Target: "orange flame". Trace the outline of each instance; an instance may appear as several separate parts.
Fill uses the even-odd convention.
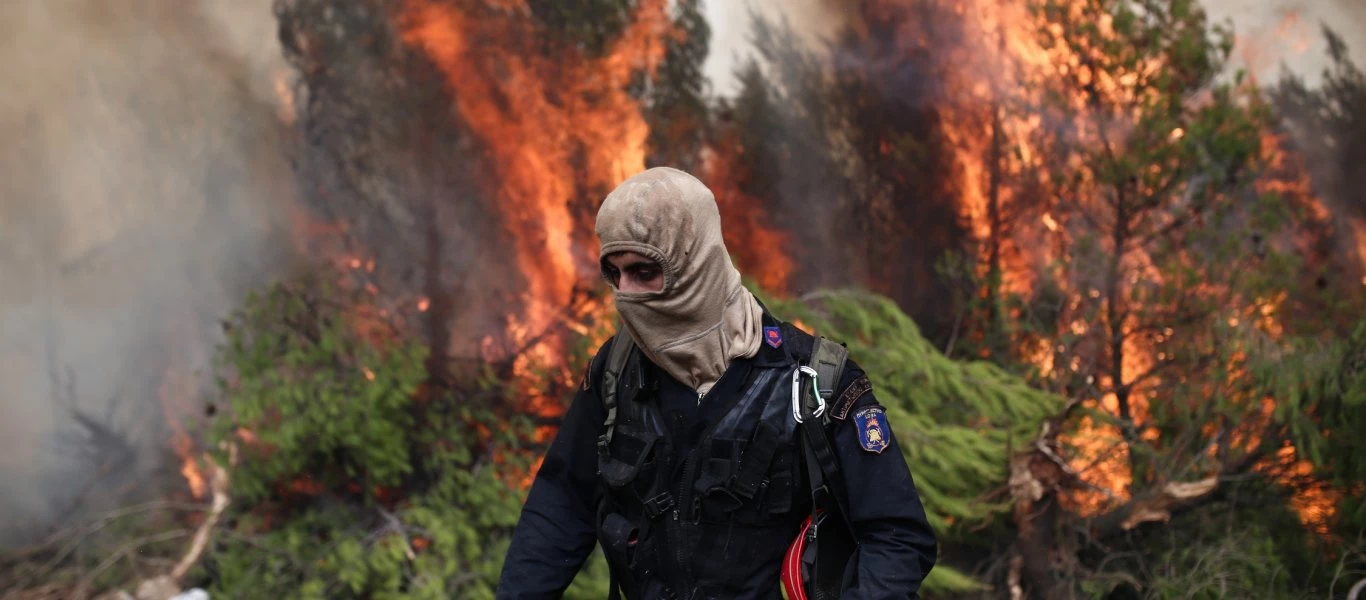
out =
[[[198,464],[193,455],[193,441],[182,430],[174,435],[173,444],[177,455],[181,457],[182,463],[180,472],[185,479],[192,494],[196,499],[203,499],[207,490],[204,476],[200,471]]]
[[[424,51],[447,76],[455,97],[455,111],[486,146],[494,169],[489,179],[516,252],[519,271],[528,279],[520,315],[508,315],[507,334],[513,348],[526,348],[518,369],[529,369],[531,363],[559,364],[563,349],[552,336],[538,342],[533,339],[562,320],[576,283],[594,277],[597,271],[588,229],[581,226],[571,210],[586,191],[579,188],[577,165],[582,164],[591,190],[602,191],[643,168],[649,129],[636,102],[625,88],[638,72],[652,73],[664,56],[663,37],[672,33],[663,0],[642,1],[630,26],[601,58],[557,56],[552,60],[528,49],[539,36],[522,15],[528,14],[524,2],[506,2],[505,11],[474,17],[452,6],[412,0],[403,12],[405,42]]]
[[[502,339],[484,338],[481,350],[486,360],[511,360],[512,373],[528,414],[555,418],[562,410],[561,403],[547,396],[550,382],[571,390],[577,374],[569,368],[563,336],[553,334],[556,328],[587,331],[579,323],[602,321],[611,306],[574,297],[585,283],[597,283],[596,243],[583,209],[595,204],[621,180],[644,169],[649,129],[638,102],[626,88],[641,73],[651,77],[664,57],[666,37],[677,35],[667,15],[665,0],[646,0],[638,4],[630,24],[600,56],[589,56],[569,46],[548,57],[539,46],[547,34],[525,16],[531,13],[523,0],[504,0],[498,9],[463,8],[420,0],[408,0],[400,15],[403,41],[426,55],[448,79],[456,115],[482,143],[491,168],[485,183],[488,196],[495,199],[526,287],[517,308],[506,313]],[[541,426],[534,437],[543,442],[553,435],[553,427]]]
[[[159,390],[159,397],[166,424],[172,431],[172,447],[181,461],[180,472],[184,478],[193,496],[197,499],[203,499],[207,490],[206,480],[195,458],[194,443],[183,423],[184,417],[190,413],[191,400],[194,396],[194,382],[185,371],[175,368],[170,368],[164,374]]]
[[[297,120],[297,110],[294,92],[291,86],[290,75],[287,70],[280,70],[273,75],[273,84],[278,103],[277,108],[277,117],[284,126],[292,126]]]
[[[475,20],[455,7],[413,0],[406,6],[404,40],[424,51],[449,78],[459,116],[488,147],[494,170],[488,182],[496,182],[495,194],[517,251],[519,269],[528,278],[522,329],[539,332],[554,321],[558,311],[568,303],[575,281],[597,271],[571,209],[579,193],[574,162],[583,160],[592,185],[601,189],[643,169],[648,129],[637,103],[624,89],[633,75],[643,70],[652,71],[663,57],[662,37],[670,30],[662,0],[642,2],[631,25],[603,58],[551,61],[524,50],[531,32],[516,17],[528,9],[520,2],[510,2],[509,12]]]
[[[952,101],[936,107],[954,166],[953,180],[963,221],[981,244],[978,266],[983,276],[994,260],[1001,276],[1001,292],[1030,295],[1042,276],[1058,287],[1064,299],[1061,334],[1084,339],[1101,325],[1077,310],[1079,306],[1102,307],[1110,300],[1095,289],[1074,289],[1062,267],[1050,268],[1074,243],[1069,214],[1055,206],[1026,207],[1016,203],[1024,185],[1045,184],[1043,161],[1062,161],[1083,176],[1080,187],[1095,191],[1078,155],[1045,155],[1046,148],[1035,147],[1045,119],[1064,118],[1074,139],[1084,143],[1098,140],[1097,123],[1105,123],[1118,138],[1140,115],[1142,95],[1157,93],[1137,84],[1164,68],[1156,59],[1136,65],[1131,71],[1114,74],[1090,67],[1106,51],[1079,40],[1059,44],[1064,29],[1029,13],[1025,1],[959,0],[938,6],[960,16],[964,43],[932,48],[933,52],[950,53],[942,83]],[[1078,509],[1088,514],[1127,497],[1132,475],[1122,435],[1116,427],[1087,419],[1064,440],[1078,450],[1069,461],[1088,484],[1104,492],[1077,494]],[[1096,367],[1081,364],[1075,356],[1095,353],[1088,349],[1063,347],[1047,336],[1029,341],[1017,350],[1044,373],[1097,371]],[[1284,299],[1240,299],[1236,313],[1224,317],[1230,327],[1254,327],[1275,338],[1282,334],[1278,308]],[[1157,342],[1127,337],[1122,346],[1121,372],[1126,380],[1170,358]],[[1071,116],[1008,108],[1039,106],[1043,94],[1064,78],[1078,91],[1065,98]],[[1309,201],[1309,208],[1321,221],[1330,217],[1327,208],[1311,194],[1307,177],[1261,182],[1262,192],[1285,186]],[[1136,280],[1161,281],[1163,275],[1142,250],[1123,255],[1121,272],[1137,275]],[[1062,7],[1068,21],[1093,23],[1102,38],[1114,34],[1112,18],[1083,12],[1091,3],[1077,1]],[[909,23],[897,30],[898,48],[926,48],[932,35],[916,30],[915,19],[902,19]],[[1113,381],[1098,371],[1092,382],[1101,392],[1099,407],[1113,416],[1119,410],[1116,396],[1105,392],[1129,381]],[[1156,387],[1131,390],[1128,400],[1135,421],[1144,421]],[[883,0],[865,5],[868,20],[893,19],[905,5],[897,0]],[[1350,225],[1362,264],[1366,264],[1366,222]],[[1283,161],[1286,155],[1273,133],[1263,141],[1275,160]],[[1321,499],[1296,499],[1317,514],[1325,514]],[[1184,139],[1188,130],[1178,126],[1168,134],[1171,141]],[[1127,316],[1118,325],[1127,332],[1139,325]],[[1092,103],[1080,92],[1082,88],[1105,101]],[[1137,282],[1127,279],[1117,283],[1125,290]],[[1243,398],[1249,407],[1257,407],[1258,398]],[[1154,442],[1156,434],[1149,430],[1143,435]]]
[[[701,177],[713,191],[720,211],[724,219],[723,234],[728,249],[736,255],[742,271],[747,277],[753,277],[768,293],[783,294],[788,293],[788,285],[794,266],[787,250],[788,234],[767,225],[762,205],[759,200],[744,193],[741,188],[748,176],[737,169],[739,145],[735,139],[728,139],[720,146],[704,153]]]

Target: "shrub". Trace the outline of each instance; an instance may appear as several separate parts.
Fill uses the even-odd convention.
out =
[[[201,571],[215,596],[317,598],[492,598],[502,558],[523,497],[515,476],[529,468],[525,443],[532,428],[524,418],[498,410],[506,390],[486,375],[461,390],[432,385],[424,363],[428,353],[416,340],[392,339],[379,343],[355,322],[363,305],[326,285],[309,282],[277,287],[249,300],[227,325],[227,342],[222,350],[222,387],[226,408],[215,421],[213,436],[222,448],[230,441],[239,449],[232,473],[233,511]]]

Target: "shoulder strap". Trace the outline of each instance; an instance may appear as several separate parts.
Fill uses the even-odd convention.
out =
[[[604,369],[601,384],[601,396],[606,412],[604,432],[598,441],[599,451],[604,452],[611,441],[617,417],[618,384],[635,346],[633,338],[623,329],[619,328],[613,339]],[[621,586],[616,568],[609,568],[609,600],[619,600],[621,596]],[[606,495],[599,497],[599,512],[601,513],[606,502]]]
[[[623,330],[619,330],[615,336],[610,349],[602,380],[602,399],[606,412],[604,441],[610,443],[612,437],[617,416],[617,400],[618,382],[632,351],[635,346],[633,338]]]
[[[847,511],[848,501],[846,482],[830,439],[829,423],[830,409],[824,413],[821,421],[811,418],[817,405],[816,392],[827,402],[835,395],[847,356],[846,347],[827,339],[817,336],[808,366],[816,370],[819,389],[813,393],[808,379],[801,380],[804,420],[797,426],[802,430],[799,439],[811,489],[813,529],[808,531],[808,543],[815,543],[813,563],[808,577],[809,597],[821,599],[842,597],[851,561],[857,560],[858,541]],[[831,512],[837,513],[837,519],[827,520]]]
[[[822,336],[817,336],[814,340],[814,344],[808,366],[816,370],[819,396],[824,399],[828,405],[834,398],[841,379],[848,355],[848,351],[845,346]],[[815,411],[815,398],[811,395],[806,395],[809,405],[806,412],[809,414]],[[831,413],[828,409],[822,417],[824,423],[829,423]]]
[[[830,419],[829,402],[836,393],[848,354],[847,347],[827,338],[816,336],[808,365],[817,371],[818,393],[827,403],[827,409],[820,421],[811,418],[817,407],[815,395],[809,389],[809,380],[802,379],[800,392],[803,399],[803,424],[799,426],[803,431],[804,457],[812,486],[813,497],[825,496],[824,500],[834,503],[845,518],[843,508],[846,503],[844,481],[827,429]]]

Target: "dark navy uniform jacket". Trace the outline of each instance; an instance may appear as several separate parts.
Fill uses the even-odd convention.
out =
[[[594,359],[537,474],[518,523],[503,569],[496,598],[512,600],[560,598],[597,544],[597,491],[602,483],[597,473],[597,444],[607,415],[598,390],[611,341],[607,342]],[[863,449],[856,420],[850,417],[830,422],[831,440],[846,480],[848,516],[860,542],[857,585],[844,595],[851,600],[919,598],[918,589],[936,560],[936,542],[897,440],[888,428],[886,434],[888,445],[879,453]],[[782,349],[763,343],[757,356],[733,361],[726,374],[700,406],[696,392],[646,362],[658,379],[659,408],[673,431],[677,454],[687,454],[706,424],[724,415],[724,394],[732,394],[749,369],[791,360]],[[863,372],[851,359],[846,365],[832,406],[842,398],[854,404],[842,413],[851,416],[866,407],[879,406]],[[768,577],[777,573],[777,565],[748,565],[741,576],[763,576],[765,581],[749,588],[763,590],[744,597],[779,598],[779,577]],[[804,515],[794,513],[794,531]],[[765,326],[778,323],[765,313]]]

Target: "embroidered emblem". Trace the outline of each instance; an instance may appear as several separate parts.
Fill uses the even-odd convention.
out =
[[[764,326],[763,331],[765,340],[771,347],[776,348],[780,347],[783,341],[779,327],[773,326]]]
[[[838,420],[844,420],[848,416],[849,412],[859,398],[872,389],[870,379],[865,375],[858,378],[848,386],[836,402],[832,413],[832,417]]]
[[[871,406],[855,413],[855,422],[858,429],[860,445],[868,452],[879,454],[887,447],[889,429],[883,408],[879,406]]]

